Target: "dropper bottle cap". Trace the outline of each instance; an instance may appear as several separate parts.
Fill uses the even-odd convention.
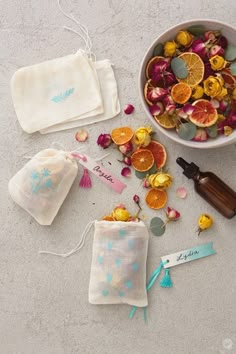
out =
[[[186,177],[190,179],[194,177],[199,171],[199,167],[192,162],[190,164],[183,159],[182,157],[178,157],[176,160],[177,164],[179,164],[183,169],[184,170],[183,173]]]

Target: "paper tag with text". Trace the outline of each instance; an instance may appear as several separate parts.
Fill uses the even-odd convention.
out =
[[[86,158],[84,159],[79,159],[78,162],[94,174],[103,182],[111,187],[112,189],[121,194],[123,190],[126,186],[126,184],[125,184],[115,177],[101,166],[93,159],[88,156],[88,155],[83,153],[83,155],[82,156]]]
[[[188,249],[175,253],[165,256],[161,257],[162,262],[168,261],[164,266],[164,268],[168,268],[181,264],[188,262],[205,257],[215,254],[216,254],[216,251],[212,248],[213,246],[213,242],[208,243],[200,245],[190,249]]]

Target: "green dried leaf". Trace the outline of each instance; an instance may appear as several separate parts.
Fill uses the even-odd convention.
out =
[[[192,34],[196,36],[200,36],[206,31],[204,26],[200,25],[193,25],[189,27],[188,26],[187,31],[188,31]]]
[[[156,236],[162,236],[164,233],[166,229],[165,223],[164,222],[161,218],[157,217],[155,217],[151,219],[150,225],[150,229],[152,233]]]
[[[153,56],[162,56],[163,54],[163,49],[164,47],[162,43],[158,43],[155,47],[153,51]]]
[[[230,61],[234,61],[232,60],[236,59],[236,47],[230,44],[228,44],[228,45],[225,52],[225,59]]]
[[[141,172],[135,170],[135,174],[137,178],[142,179],[144,179],[148,173],[148,175],[150,175],[156,173],[157,171],[155,163],[154,164],[152,167],[149,171]]]
[[[232,62],[229,68],[232,75],[236,75],[236,61]]]
[[[186,63],[181,58],[175,57],[177,58],[173,58],[171,62],[171,67],[175,75],[176,76],[181,79],[183,79],[187,77],[188,73],[188,71]]]
[[[178,131],[178,136],[184,140],[189,140],[193,139],[196,134],[197,130],[197,128],[193,123],[189,122],[181,125]]]
[[[206,128],[207,134],[212,138],[216,138],[218,135],[218,131],[216,123],[215,125],[214,125],[210,127]]]

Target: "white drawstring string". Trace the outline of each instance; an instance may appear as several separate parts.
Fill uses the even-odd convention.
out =
[[[83,247],[87,236],[91,228],[94,223],[94,221],[90,222],[86,225],[86,226],[80,240],[76,246],[70,251],[67,253],[59,253],[48,251],[39,251],[39,254],[48,254],[56,256],[59,256],[65,258],[73,254],[79,250]]]
[[[77,31],[69,27],[65,26],[63,28],[72,32],[76,34],[82,38],[85,43],[85,53],[86,51],[91,59],[93,55],[95,56],[91,51],[92,47],[92,43],[87,27],[83,24],[78,21],[73,15],[74,14],[69,14],[65,12],[61,6],[61,0],[57,0],[58,7],[62,14],[66,17],[71,20],[76,24],[77,24],[79,28],[82,33],[80,33]]]

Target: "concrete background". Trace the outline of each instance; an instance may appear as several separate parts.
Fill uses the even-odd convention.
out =
[[[20,67],[75,52],[83,44],[77,36],[63,30],[62,25],[72,25],[60,14],[55,0],[1,0],[0,37],[1,163],[0,185],[1,195],[0,282],[0,354],[58,354],[81,353],[188,354],[236,353],[235,264],[235,232],[236,220],[226,220],[194,193],[192,183],[183,176],[174,159],[179,155],[200,165],[203,170],[212,170],[236,190],[236,145],[210,151],[201,151],[182,147],[157,133],[157,139],[167,146],[169,171],[176,178],[169,195],[169,204],[181,211],[181,220],[174,224],[169,224],[165,236],[157,238],[151,235],[147,270],[149,274],[157,265],[161,256],[213,240],[217,255],[174,268],[171,275],[175,286],[171,289],[161,289],[157,283],[149,294],[148,323],[144,324],[140,310],[132,321],[128,320],[129,306],[93,306],[88,303],[88,289],[92,244],[92,231],[82,251],[68,259],[63,259],[37,254],[41,248],[61,252],[70,250],[77,242],[86,224],[110,211],[117,202],[124,202],[131,211],[136,210],[131,197],[136,193],[143,199],[144,194],[139,181],[134,176],[127,182],[128,187],[121,197],[93,177],[93,188],[89,191],[78,189],[76,182],[51,227],[41,227],[25,212],[12,202],[7,191],[8,180],[25,164],[24,155],[31,155],[49,146],[54,140],[64,144],[68,150],[79,146],[74,137],[76,129],[46,136],[38,134],[28,135],[22,131],[17,121],[10,95],[9,82],[13,73]],[[111,121],[87,127],[89,134],[88,144],[91,156],[101,156],[102,152],[96,145],[97,135],[102,132],[110,132],[111,128],[127,124],[134,128],[149,123],[142,110],[138,95],[137,78],[140,62],[147,47],[163,31],[171,25],[194,18],[215,18],[236,26],[236,2],[232,0],[197,1],[163,0],[131,1],[119,0],[68,0],[63,2],[63,8],[72,11],[90,30],[94,51],[99,59],[110,58],[115,65],[120,94],[121,106],[131,101],[137,110],[130,118],[122,114]],[[215,219],[214,227],[197,239],[195,230],[197,217],[202,212],[209,212]],[[114,150],[110,149],[111,155],[103,164],[118,176],[120,169]],[[186,186],[189,194],[186,200],[176,200],[175,188],[182,185]],[[164,211],[153,212],[142,203],[147,222],[155,215],[164,216]]]

